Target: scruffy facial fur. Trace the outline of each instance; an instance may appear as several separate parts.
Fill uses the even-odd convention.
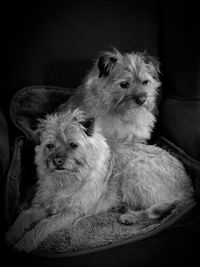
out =
[[[56,114],[52,115],[48,115],[45,120],[41,120],[37,131],[40,135],[41,144],[35,147],[36,154],[35,161],[37,166],[37,170],[41,178],[46,175],[55,176],[64,176],[65,181],[65,175],[73,174],[74,176],[71,182],[73,182],[73,179],[79,179],[79,175],[89,166],[92,161],[91,159],[96,158],[98,162],[98,158],[95,153],[95,149],[91,149],[92,145],[93,147],[94,138],[92,137],[94,124],[93,119],[84,120],[82,113],[75,110],[72,116],[70,111],[66,113],[59,116]],[[96,135],[96,141],[103,138]],[[99,140],[99,143],[94,146],[101,145],[101,140]],[[84,156],[87,154],[87,157]]]
[[[37,248],[40,243],[50,234],[63,228],[67,229],[83,217],[107,211],[112,208],[125,207],[125,213],[120,215],[119,222],[126,224],[139,223],[151,219],[156,219],[170,211],[180,202],[192,197],[193,189],[181,163],[164,150],[155,146],[150,146],[143,144],[134,144],[134,146],[124,143],[116,142],[108,144],[97,125],[91,118],[86,118],[82,112],[76,109],[75,111],[51,115],[41,121],[38,130],[40,137],[41,144],[37,146],[35,159],[38,173],[38,187],[31,208],[22,212],[6,236],[8,244],[15,244],[16,249],[28,252]]]
[[[48,234],[63,227],[69,227],[76,221],[83,216],[95,213],[99,200],[105,192],[108,178],[107,173],[109,169],[110,159],[110,151],[104,137],[98,133],[98,128],[94,129],[94,123],[93,119],[84,117],[82,111],[76,110],[72,112],[70,111],[63,114],[59,114],[48,115],[44,120],[40,120],[37,132],[41,143],[35,149],[35,160],[38,175],[37,190],[30,209],[24,211],[20,214],[15,223],[11,228],[6,237],[8,243],[14,243],[20,241],[15,245],[16,249],[30,251],[37,247],[40,242],[47,237]],[[30,229],[36,222],[39,222],[33,230]],[[24,237],[23,236],[26,230],[31,230],[26,233]]]
[[[161,85],[159,78],[159,62],[154,58],[144,53],[121,53],[114,48],[113,51],[101,53],[90,72],[84,80],[83,84],[72,98],[70,102],[70,107],[80,107],[96,119],[97,123],[101,125],[103,132],[106,137],[144,142],[149,139],[156,120],[155,114],[156,104],[156,98],[159,86]]]

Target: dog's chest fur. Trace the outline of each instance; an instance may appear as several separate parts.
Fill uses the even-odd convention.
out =
[[[138,111],[134,111],[130,110],[124,117],[113,115],[109,115],[102,117],[103,116],[98,116],[96,120],[97,120],[97,124],[99,124],[102,129],[103,133],[106,137],[119,139],[123,140],[124,139],[129,141],[134,140],[144,141],[149,139],[151,135],[152,130],[154,126],[155,120],[156,120],[154,115],[150,112],[145,110],[146,109],[142,109]]]
[[[105,195],[107,189],[107,185],[109,177],[110,163],[109,158],[106,154],[102,153],[102,155],[96,160],[95,164],[92,168],[92,170],[88,169],[89,171],[80,173],[80,176],[72,175],[66,175],[55,177],[49,176],[47,175],[38,181],[38,188],[37,193],[34,199],[34,203],[41,206],[50,215],[66,212],[72,211],[81,215],[89,214],[94,212],[98,205],[99,200]]]

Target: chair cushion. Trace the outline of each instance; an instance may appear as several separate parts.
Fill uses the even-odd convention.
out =
[[[31,191],[31,187],[35,184],[36,178],[35,167],[33,162],[35,141],[34,136],[34,131],[37,125],[37,118],[41,118],[47,113],[55,112],[58,106],[67,101],[72,94],[73,90],[64,88],[45,86],[32,86],[21,89],[12,99],[10,110],[12,120],[14,124],[24,135],[17,138],[10,168],[7,178],[6,197],[6,203],[7,219],[11,224],[19,212],[20,203],[24,200],[26,195]],[[65,229],[52,233],[49,237],[45,239],[34,253],[40,255],[50,257],[62,257],[88,253],[137,241],[159,233],[164,230],[176,224],[186,216],[193,208],[197,202],[191,201],[180,205],[161,221],[143,226],[139,225],[125,226],[118,222],[119,211],[112,211],[88,217],[82,220],[76,225],[67,230]],[[183,151],[168,140],[161,137],[157,140],[157,144],[174,153],[184,162],[192,174],[192,178],[197,189],[200,193],[199,183],[194,182],[199,181],[200,171],[199,162],[189,156]]]

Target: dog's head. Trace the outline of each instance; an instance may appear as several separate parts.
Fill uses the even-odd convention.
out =
[[[85,118],[82,112],[78,109],[72,112],[70,111],[58,114],[47,115],[45,119],[40,119],[37,131],[40,144],[36,146],[35,151],[36,151],[35,162],[38,167],[38,170],[43,173],[54,173],[58,174],[75,173],[79,172],[88,166],[93,164],[93,162],[98,155],[98,145],[99,139],[103,140],[103,137],[94,130],[94,120],[90,118]]]
[[[102,108],[113,112],[122,113],[133,108],[145,108],[151,111],[154,109],[157,90],[160,85],[159,74],[160,72],[159,67],[159,63],[155,58],[150,56],[146,53],[131,53],[122,54],[115,49],[111,52],[105,52],[101,54],[87,78],[86,82],[86,86],[95,99],[101,103]]]

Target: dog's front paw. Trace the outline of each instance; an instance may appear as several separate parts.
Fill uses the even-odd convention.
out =
[[[123,224],[128,225],[136,224],[138,222],[138,218],[135,216],[129,213],[124,213],[126,214],[121,214],[119,217],[119,222]]]
[[[125,213],[120,215],[119,218],[119,222],[126,225],[138,224],[142,224],[146,219],[146,213],[142,211],[129,211]]]
[[[21,240],[14,245],[14,247],[17,251],[21,252],[23,251],[28,253],[36,249],[38,246],[40,242],[37,238],[36,239],[33,233],[33,231],[28,231],[30,232],[27,232]]]

